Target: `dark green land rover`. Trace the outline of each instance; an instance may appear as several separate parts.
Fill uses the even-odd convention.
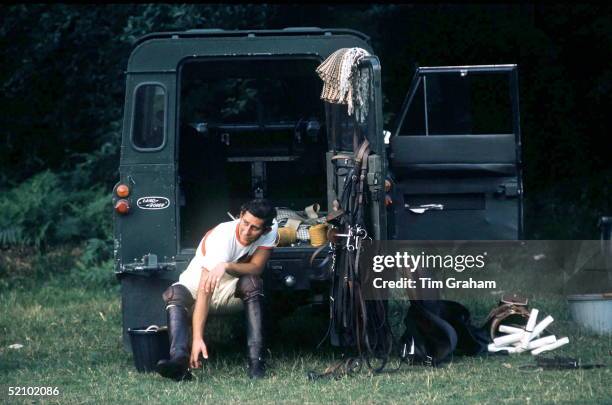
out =
[[[522,227],[522,192],[517,65],[418,67],[396,121],[386,132],[382,120],[381,66],[365,34],[347,29],[290,28],[282,30],[229,31],[217,29],[154,33],[136,40],[127,66],[125,104],[120,161],[120,178],[113,190],[115,271],[121,282],[124,342],[128,348],[127,328],[166,324],[162,293],[188,265],[204,232],[218,223],[230,220],[228,213],[236,215],[241,204],[254,197],[267,197],[277,206],[299,211],[313,204],[320,204],[319,216],[327,214],[342,191],[350,159],[333,159],[339,155],[355,156],[352,139],[356,132],[370,142],[366,181],[368,234],[376,240],[455,240],[520,239]],[[308,243],[296,243],[275,249],[264,273],[266,296],[286,313],[300,304],[325,301],[328,294],[329,266],[320,266],[322,255],[311,264],[309,259],[316,248]],[[336,50],[357,47],[370,53],[360,61],[358,69],[368,74],[371,93],[363,123],[348,114],[346,106],[321,101],[323,83],[315,69]],[[385,205],[385,178],[393,177],[392,205]]]

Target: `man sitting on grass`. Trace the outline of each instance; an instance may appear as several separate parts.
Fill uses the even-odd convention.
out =
[[[163,376],[177,380],[188,379],[192,376],[187,367],[198,368],[202,366],[200,356],[207,360],[208,354],[204,338],[206,321],[211,307],[215,310],[240,305],[242,300],[246,314],[248,364],[248,374],[250,378],[263,378],[265,371],[263,356],[262,309],[263,283],[260,277],[273,248],[277,244],[278,226],[272,221],[276,216],[276,209],[265,199],[255,199],[242,206],[239,219],[222,223],[207,232],[197,248],[196,254],[185,271],[180,276],[178,282],[170,286],[163,294],[163,298],[166,303],[167,319],[170,338],[170,359],[158,361],[157,370]],[[189,351],[189,316],[192,312],[192,347]]]

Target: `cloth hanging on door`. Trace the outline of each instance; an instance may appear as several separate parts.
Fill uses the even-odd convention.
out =
[[[316,71],[324,83],[321,98],[325,101],[336,104],[344,104],[348,106],[348,115],[350,116],[354,114],[358,122],[363,123],[367,117],[368,109],[368,103],[371,98],[371,88],[370,84],[371,76],[369,69],[359,69],[358,66],[363,58],[370,55],[367,51],[361,48],[356,47],[352,48],[342,48],[336,51],[327,58],[322,64],[317,67]]]

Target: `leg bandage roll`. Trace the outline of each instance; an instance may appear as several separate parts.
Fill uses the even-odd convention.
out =
[[[554,335],[551,335],[538,339],[530,341],[526,350],[531,350],[547,345],[554,343],[558,340],[556,338]]]
[[[537,355],[546,351],[548,351],[553,350],[562,346],[569,343],[569,339],[566,337],[564,337],[549,345],[542,346],[532,351],[532,355]]]
[[[281,246],[289,246],[293,243],[295,243],[297,239],[297,235],[296,230],[291,228],[284,227],[278,229],[279,241],[278,245]]]
[[[526,332],[523,337],[521,341],[521,346],[523,349],[527,349],[527,346],[531,336],[531,332],[532,332],[536,324],[539,311],[536,308],[532,309],[527,323],[525,328]]]
[[[513,354],[520,353],[524,351],[521,347],[506,346],[502,347],[497,346],[494,344],[489,344],[488,347],[488,351],[491,352],[496,352],[505,351],[509,354]]]
[[[320,224],[309,227],[310,242],[312,246],[321,246],[327,243],[327,224]]]
[[[499,332],[504,333],[511,334],[524,332],[524,329],[507,325],[500,325],[498,329]]]
[[[549,315],[534,327],[529,338],[529,340],[531,340],[537,336],[542,332],[554,321],[553,317]]]
[[[521,341],[523,337],[526,332],[522,331],[521,332],[507,335],[500,337],[494,339],[494,344],[499,347],[513,343]]]

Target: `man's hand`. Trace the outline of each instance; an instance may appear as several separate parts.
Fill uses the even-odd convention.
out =
[[[389,179],[385,179],[385,192],[388,193],[389,193],[392,187],[392,183]]]
[[[207,274],[204,283],[204,289],[207,294],[212,294],[219,284],[221,279],[225,273],[227,267],[227,263],[219,263]]]
[[[192,348],[190,360],[190,368],[195,369],[199,368],[202,366],[201,362],[199,358],[201,353],[204,359],[208,359],[207,347],[203,339],[195,339],[192,345]]]

